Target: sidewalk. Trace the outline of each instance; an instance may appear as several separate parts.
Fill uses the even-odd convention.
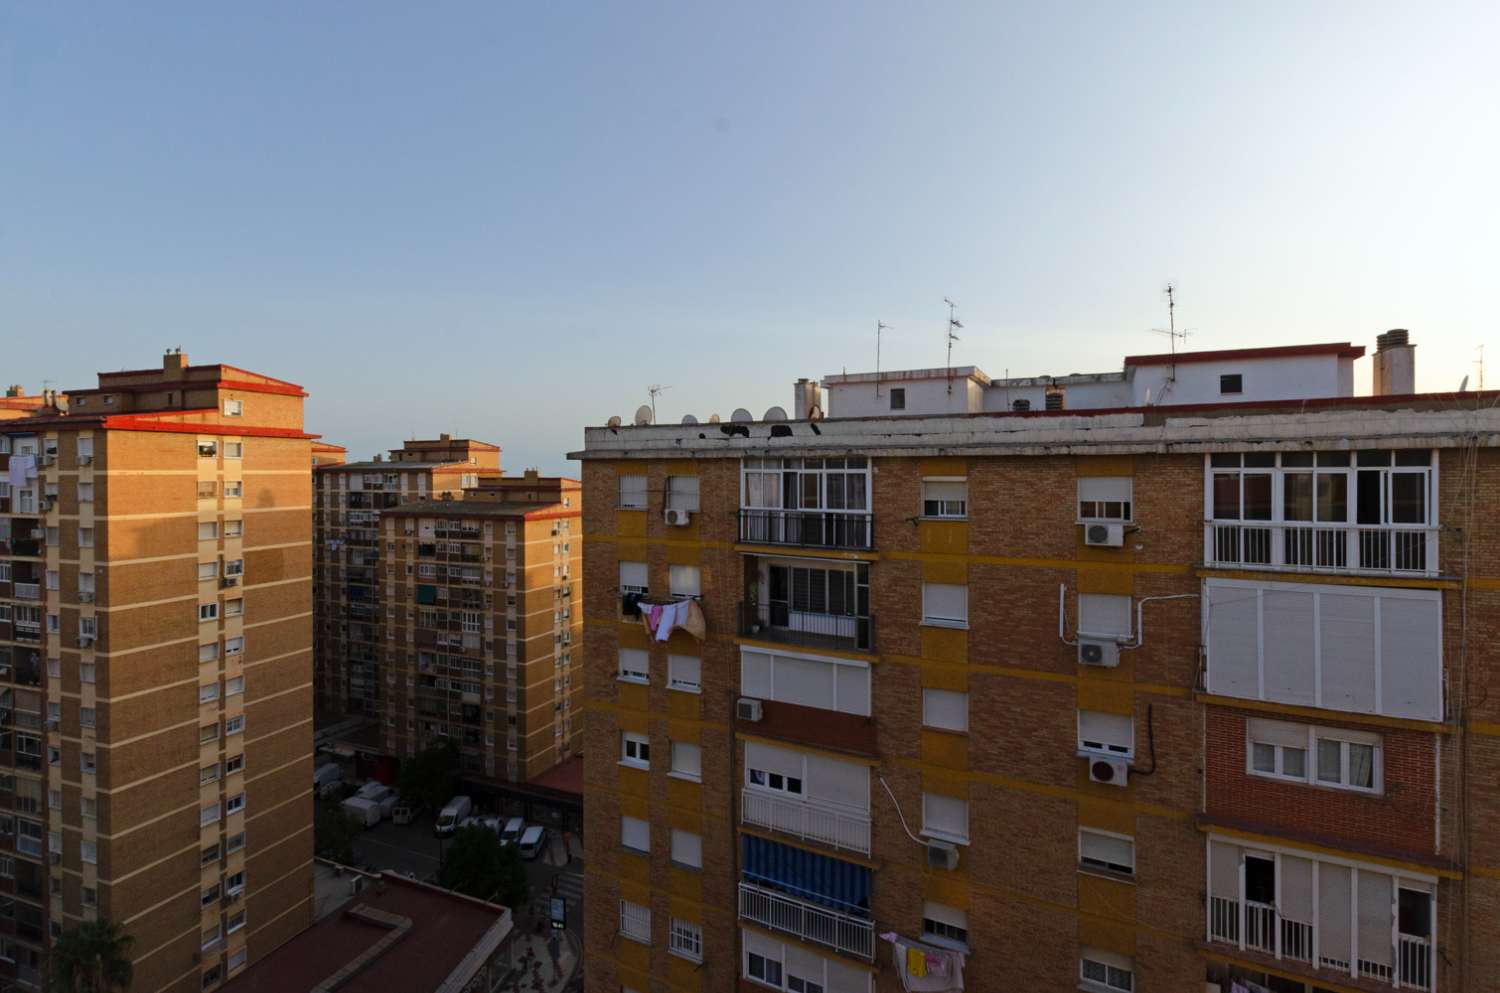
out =
[[[579,963],[578,938],[570,931],[555,932],[559,938],[561,978],[555,979],[547,944],[550,934],[537,935],[528,930],[516,938],[513,947],[516,974],[499,986],[500,993],[561,993],[572,980]]]

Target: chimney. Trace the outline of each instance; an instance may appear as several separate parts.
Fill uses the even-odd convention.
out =
[[[1409,343],[1409,332],[1405,329],[1393,329],[1378,336],[1376,352],[1373,358],[1373,373],[1372,394],[1377,395],[1409,395],[1416,392],[1415,383],[1414,345]]]
[[[25,395],[22,385],[16,384],[8,387],[5,394],[7,398],[19,398]]]
[[[1045,409],[1049,411],[1059,411],[1065,409],[1065,392],[1063,387],[1053,385],[1046,388],[1045,393]]]
[[[187,366],[188,362],[187,356],[183,354],[180,346],[169,350],[164,354],[163,369],[169,378],[180,378]]]
[[[794,385],[794,408],[793,419],[798,420],[808,420],[811,412],[815,406],[822,414],[821,391],[820,384],[815,380],[804,378],[799,378]]]

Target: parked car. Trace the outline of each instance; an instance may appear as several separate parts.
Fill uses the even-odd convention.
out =
[[[342,769],[337,763],[326,763],[317,767],[314,774],[314,787],[316,794],[320,797],[327,797],[336,793],[342,779]]]
[[[419,811],[417,806],[408,802],[400,801],[391,809],[391,819],[395,824],[402,825],[410,824],[416,817]]]
[[[517,844],[526,827],[524,819],[520,817],[511,817],[505,823],[500,832],[500,838],[503,844]]]
[[[358,796],[353,796],[343,800],[342,807],[346,814],[367,828],[378,824],[382,817],[382,812],[380,806],[377,802]]]
[[[546,837],[546,828],[540,825],[532,825],[525,830],[520,839],[519,846],[521,858],[529,860],[535,859],[540,853],[544,845]]]
[[[467,796],[455,796],[441,810],[435,823],[434,830],[438,836],[452,835],[463,819],[469,816],[473,808],[473,804],[471,798]]]

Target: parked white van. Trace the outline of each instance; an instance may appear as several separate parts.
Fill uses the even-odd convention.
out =
[[[546,828],[540,825],[532,825],[525,830],[520,839],[519,847],[521,858],[529,860],[534,859],[540,854],[546,838]]]
[[[436,836],[452,835],[462,820],[471,814],[473,806],[471,798],[467,796],[456,796],[450,800],[448,804],[443,807],[436,820],[434,829]]]
[[[506,821],[500,835],[501,844],[517,844],[525,830],[526,826],[523,817],[512,817]]]

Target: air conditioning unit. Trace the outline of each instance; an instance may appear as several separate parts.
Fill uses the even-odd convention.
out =
[[[691,519],[691,515],[689,511],[671,508],[665,510],[664,517],[665,523],[670,526],[683,526],[688,525]]]
[[[56,454],[44,454],[38,457],[38,464],[43,467],[52,466],[56,464],[57,458]]]
[[[1085,543],[1090,546],[1109,547],[1121,547],[1124,542],[1124,525],[1117,523],[1090,523],[1085,526]]]
[[[237,586],[239,582],[239,576],[227,576],[222,578],[222,587],[227,588]]]
[[[1092,782],[1118,786],[1123,786],[1127,785],[1129,765],[1126,760],[1094,756],[1090,756],[1089,761],[1089,777]]]
[[[42,497],[39,502],[40,510],[45,513],[50,511],[55,504],[56,500],[52,497]]]
[[[89,455],[77,457],[77,465],[82,466],[88,466],[93,464],[93,456]]]
[[[89,647],[93,645],[94,641],[94,636],[88,635],[80,635],[78,641],[80,647]]]
[[[951,871],[957,867],[959,859],[959,853],[956,845],[943,841],[929,840],[926,845],[928,866],[945,869]]]
[[[1080,634],[1078,638],[1078,664],[1099,667],[1116,667],[1119,662],[1119,646],[1115,641],[1111,640],[1093,638]]]
[[[44,540],[46,536],[46,532],[44,528],[33,528],[30,533],[30,538],[33,540]]]
[[[739,698],[736,707],[736,715],[739,720],[752,723],[761,722],[763,715],[762,701],[754,698]]]
[[[94,592],[88,591],[80,591],[78,594],[78,599],[79,603],[93,603],[95,600],[95,596]]]

